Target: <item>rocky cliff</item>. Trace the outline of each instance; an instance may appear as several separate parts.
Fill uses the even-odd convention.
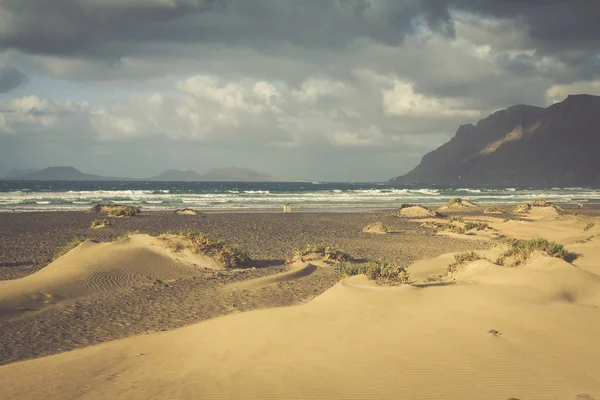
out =
[[[600,96],[584,95],[571,95],[566,99],[547,108],[519,105],[496,112],[478,123],[460,126],[456,134],[450,141],[424,156],[420,164],[408,174],[394,178],[389,182],[401,184],[417,183],[430,184],[525,185],[547,185],[576,186],[600,184]]]

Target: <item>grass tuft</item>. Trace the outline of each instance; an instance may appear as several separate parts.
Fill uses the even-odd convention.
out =
[[[296,259],[302,258],[302,257],[315,254],[322,257],[325,261],[338,262],[351,261],[352,257],[346,252],[331,245],[321,244],[307,244],[305,247],[294,250],[292,259],[289,259],[288,262],[292,262]]]
[[[448,220],[448,222],[464,222],[464,218],[461,216],[451,216]]]
[[[92,212],[100,212],[105,213],[109,216],[114,217],[131,217],[135,216],[141,212],[140,209],[132,206],[113,204],[105,205],[107,204],[98,204],[91,209]]]
[[[496,206],[491,206],[487,208],[486,208],[484,212],[485,213],[504,213],[504,211],[498,207]]]
[[[593,228],[595,225],[595,223],[591,222],[590,223],[585,226],[587,227],[584,227],[583,231],[586,232]]]
[[[466,224],[465,222],[464,230],[467,231],[475,229],[475,230],[480,231],[488,229],[490,229],[488,230],[494,229],[490,227],[488,223],[478,222],[467,222]]]
[[[73,239],[58,251],[55,255],[53,259],[54,260],[55,260],[66,254],[87,240],[87,239],[79,237],[76,237]]]
[[[365,232],[376,232],[385,233],[389,232],[389,230],[388,226],[379,221],[372,223],[363,228],[364,233]]]
[[[201,233],[193,231],[182,231],[180,232],[169,232],[158,236],[167,242],[172,250],[176,252],[181,250],[186,247],[190,247],[194,252],[217,258],[222,263],[224,267],[230,268],[245,265],[251,260],[247,253],[225,243],[225,242],[211,238]],[[174,235],[175,238],[169,237]]]
[[[365,274],[369,279],[374,280],[392,283],[411,284],[410,276],[405,266],[397,264],[384,262],[377,260],[372,260],[365,264],[340,263],[337,268],[339,273],[343,276],[351,276]]]
[[[506,238],[502,241],[509,245],[509,249],[499,256],[496,262],[498,264],[504,264],[507,259],[511,258],[515,266],[520,265],[528,260],[534,251],[542,251],[553,257],[559,258],[564,260],[570,262],[576,258],[576,254],[568,252],[563,245],[555,242],[548,241],[547,239],[539,238],[528,240],[523,240],[512,238]]]
[[[107,219],[98,220],[100,219],[96,219],[91,222],[90,228],[102,228],[111,225],[110,221]]]
[[[448,273],[453,273],[457,271],[459,266],[466,264],[466,263],[478,260],[483,258],[479,254],[473,251],[467,251],[455,254],[454,258],[454,262],[450,263],[448,267]]]

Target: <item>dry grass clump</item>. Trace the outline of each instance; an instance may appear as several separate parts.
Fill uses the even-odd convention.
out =
[[[87,239],[79,237],[76,237],[73,239],[59,250],[55,255],[53,259],[54,260],[58,259],[59,258],[75,248],[87,240]]]
[[[363,228],[362,232],[373,233],[387,233],[389,232],[389,228],[384,224],[382,222],[378,221],[379,222],[372,223]]]
[[[598,235],[591,235],[583,239],[576,241],[576,243],[583,244],[584,244],[592,240],[593,238],[597,236]]]
[[[174,211],[175,214],[180,215],[198,215],[199,213],[199,212],[193,209],[187,208],[183,209],[178,209]]]
[[[106,214],[112,217],[131,217],[135,216],[141,212],[140,209],[132,206],[114,204],[114,205],[98,204],[91,208],[91,212],[101,212]]]
[[[488,223],[480,222],[466,222],[464,226],[464,230],[467,231],[472,230],[474,229],[478,231],[487,230],[493,230],[493,229]]]
[[[448,222],[464,222],[464,218],[461,216],[451,216],[448,220]]]
[[[98,220],[100,219],[96,219],[91,222],[90,228],[93,229],[103,228],[107,226],[111,225],[110,221],[106,219]]]
[[[474,203],[468,200],[460,198],[459,196],[448,201],[444,208],[456,208],[471,207],[475,207],[478,206]]]
[[[595,223],[591,222],[587,224],[586,227],[584,227],[583,231],[586,232],[593,228],[595,225]]]
[[[291,263],[298,260],[309,259],[322,259],[329,262],[338,262],[351,261],[352,257],[346,252],[331,245],[319,244],[307,244],[305,247],[294,250],[292,258],[288,259],[287,262]]]
[[[446,224],[442,224],[438,226],[438,232],[441,231],[448,231],[454,233],[460,234],[464,234],[466,232],[464,228],[459,226],[452,223],[448,223]]]
[[[401,217],[410,217],[414,218],[423,217],[437,217],[441,215],[438,212],[429,208],[420,205],[412,204],[402,204],[397,211],[394,212],[394,215]]]
[[[484,213],[493,214],[503,214],[504,212],[503,210],[496,206],[490,206],[484,210]]]
[[[213,239],[201,233],[193,231],[185,232],[171,232],[158,236],[167,242],[170,248],[175,252],[183,250],[185,248],[190,248],[193,252],[206,255],[211,257],[215,257],[224,267],[229,268],[245,265],[251,260],[248,254],[234,247],[229,245],[222,241]]]
[[[560,207],[555,205],[552,203],[545,200],[536,200],[529,203],[525,203],[517,205],[513,210],[514,213],[518,213],[525,214],[529,213],[536,208],[544,208],[549,207],[553,209],[558,213],[564,213],[564,209]]]
[[[455,254],[454,260],[448,267],[448,273],[453,273],[457,271],[459,266],[466,264],[466,263],[478,260],[483,258],[479,254],[473,251],[467,251]]]
[[[390,283],[411,284],[410,276],[405,266],[397,264],[384,262],[377,260],[372,260],[365,264],[340,263],[338,266],[338,272],[343,276],[351,276],[365,274],[369,279],[379,281]]]
[[[512,238],[506,238],[502,240],[509,245],[509,249],[499,256],[496,263],[506,265],[507,262],[515,266],[520,265],[528,260],[534,251],[542,251],[550,256],[562,259],[569,262],[575,259],[576,255],[567,251],[562,244],[546,240],[548,239],[539,238],[528,240],[523,240]]]

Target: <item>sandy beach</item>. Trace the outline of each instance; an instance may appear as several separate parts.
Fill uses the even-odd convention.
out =
[[[97,214],[78,212],[0,214],[4,232],[0,244],[0,383],[7,399],[199,398],[288,399],[589,399],[600,398],[600,348],[596,344],[600,329],[600,220],[596,210],[562,210],[543,203],[516,214],[504,205],[502,213],[486,213],[482,207],[450,206],[419,218],[419,209],[362,213],[222,214],[178,215],[154,212],[129,218],[112,218],[110,227],[89,229]],[[377,259],[404,266],[410,277],[407,284],[346,273],[326,254],[322,257],[312,251],[292,257],[295,248],[322,242],[351,254],[354,265]],[[179,230],[199,231],[246,252],[251,259],[244,267],[228,268],[215,256],[190,251],[186,237],[160,235]],[[87,240],[54,261],[55,253],[76,236]],[[378,221],[385,229],[364,229]]]

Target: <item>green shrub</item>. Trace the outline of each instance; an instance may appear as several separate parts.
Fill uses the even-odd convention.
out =
[[[338,272],[343,276],[350,276],[364,274],[370,279],[395,283],[410,284],[410,276],[405,266],[392,263],[388,263],[377,260],[373,260],[365,264],[360,264],[340,263],[338,266]]]
[[[470,262],[478,260],[483,258],[479,254],[473,251],[467,251],[459,253],[454,255],[454,261],[448,267],[448,273],[456,272],[459,266],[464,264]]]
[[[493,229],[488,225],[490,224],[479,222],[467,222],[464,227],[464,230],[467,231],[475,229],[475,230],[479,231],[489,229]]]
[[[59,250],[55,255],[53,259],[54,260],[55,260],[66,254],[87,240],[87,239],[79,237],[76,237],[73,239]]]
[[[159,237],[168,242],[170,248],[174,251],[179,251],[186,247],[191,248],[193,252],[217,258],[224,266],[230,268],[247,264],[251,260],[248,254],[232,246],[228,245],[222,241],[213,239],[201,233],[193,231],[184,231],[182,232],[171,232],[160,235]]]
[[[463,234],[465,233],[465,229],[451,223],[446,223],[448,224],[443,224],[438,227],[438,231],[447,231],[459,234]]]
[[[289,262],[295,259],[301,258],[308,255],[314,254],[322,256],[325,261],[340,262],[347,261],[351,261],[352,257],[346,252],[331,245],[321,244],[307,244],[305,247],[294,250],[292,259],[287,261]]]
[[[90,228],[100,228],[105,227],[110,225],[110,221],[106,219],[98,220],[100,219],[96,219],[91,222]]]
[[[372,223],[363,228],[363,231],[367,232],[371,231],[372,232],[378,232],[385,233],[389,232],[389,228],[384,224],[382,222],[378,221],[379,222]]]
[[[530,240],[523,240],[512,238],[507,238],[503,241],[509,245],[509,249],[502,254],[497,260],[496,264],[503,264],[507,258],[514,258],[514,262],[517,266],[525,262],[530,258],[532,253],[537,250],[542,251],[553,257],[559,258],[571,262],[576,256],[576,255],[567,251],[562,244],[552,242],[542,238],[538,238]]]

